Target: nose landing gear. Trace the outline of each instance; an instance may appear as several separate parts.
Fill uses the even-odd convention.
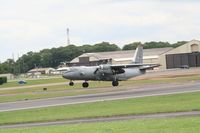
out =
[[[72,81],[70,81],[69,84],[70,86],[74,86],[74,82]]]
[[[86,81],[82,83],[82,87],[84,88],[88,88],[89,87],[89,83]],[[74,86],[74,82],[72,81],[70,81],[69,84],[69,86]]]

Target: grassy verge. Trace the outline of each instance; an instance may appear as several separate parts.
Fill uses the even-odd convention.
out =
[[[84,118],[97,117],[101,117],[117,115],[136,114],[158,113],[161,112],[168,112],[185,111],[200,110],[200,92],[195,92],[197,93],[191,93],[179,94],[160,96],[140,98],[134,99],[130,99],[110,101],[99,102],[82,104],[70,105],[44,108],[24,110],[7,112],[1,112],[0,115],[0,124],[17,123],[27,122],[50,121],[66,119]]]
[[[27,84],[22,85],[18,84],[18,81],[14,81],[6,83],[7,84],[0,85],[0,88],[13,87],[28,86],[29,85],[44,84],[53,83],[66,82],[67,80],[61,77],[60,78],[56,78],[42,79],[31,80],[27,80]]]
[[[37,127],[25,128],[5,129],[0,129],[0,132],[3,133],[9,132],[10,133],[35,133],[39,132],[48,133],[69,133],[67,132],[74,133],[125,133],[173,133],[171,132],[178,133],[198,133],[200,130],[200,117],[186,117],[184,118],[173,118],[161,119],[133,120],[127,121],[107,122],[93,123],[81,124],[67,125],[57,126]]]

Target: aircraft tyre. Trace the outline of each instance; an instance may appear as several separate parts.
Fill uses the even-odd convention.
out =
[[[88,82],[85,82],[81,85],[85,88],[87,88],[89,86]]]
[[[75,85],[74,84],[74,82],[70,81],[69,84],[71,86]]]
[[[112,81],[112,86],[118,86],[119,84],[119,82],[117,81]]]

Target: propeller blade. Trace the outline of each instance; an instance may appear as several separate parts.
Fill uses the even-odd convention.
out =
[[[95,69],[94,74],[96,74],[99,69],[100,68],[96,68],[96,71]]]

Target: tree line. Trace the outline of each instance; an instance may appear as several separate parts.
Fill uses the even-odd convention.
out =
[[[8,59],[4,62],[0,64],[0,74],[5,73],[12,73],[18,75],[16,74],[25,73],[29,71],[29,70],[38,67],[51,67],[55,68],[59,66],[61,62],[69,62],[76,57],[84,53],[95,52],[117,51],[122,50],[131,50],[136,49],[137,45],[142,44],[141,42],[135,42],[128,44],[124,45],[122,49],[115,44],[112,44],[108,42],[103,42],[93,45],[83,45],[81,46],[71,45],[55,48],[48,49],[44,49],[38,52],[33,52],[31,51],[23,55],[16,61],[12,59]],[[186,41],[182,41],[172,44],[168,42],[159,42],[151,41],[153,42],[149,42],[143,43],[144,49],[156,48],[171,47],[177,47],[186,43]]]

